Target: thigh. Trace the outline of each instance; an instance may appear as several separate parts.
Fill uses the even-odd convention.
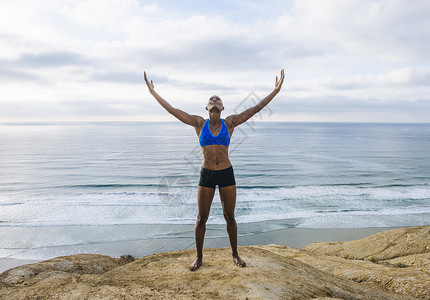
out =
[[[213,198],[215,193],[215,189],[201,186],[198,186],[198,191],[197,195],[198,201],[198,205],[199,215],[204,215],[208,217],[211,206]]]
[[[236,201],[236,185],[233,185],[225,187],[219,188],[220,197],[224,213],[233,213],[235,209]]]

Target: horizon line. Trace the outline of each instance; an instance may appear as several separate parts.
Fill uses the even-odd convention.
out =
[[[121,124],[130,123],[128,124],[139,123],[182,123],[179,121],[171,120],[147,121],[138,121],[133,121],[10,121],[0,122],[0,126],[6,125],[45,124],[47,125],[52,124]],[[368,122],[364,121],[309,121],[274,121],[256,120],[252,120],[252,122],[265,123],[295,123],[302,124],[306,123],[311,124],[366,124],[412,124],[410,125],[419,124],[430,124],[430,122],[410,122],[398,121],[400,122],[388,121],[390,122],[384,121],[378,122],[372,121]]]

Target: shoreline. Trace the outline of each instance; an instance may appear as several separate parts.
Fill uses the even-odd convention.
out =
[[[172,238],[167,236],[139,240],[104,242],[65,246],[40,247],[20,252],[0,258],[0,273],[12,268],[23,265],[30,264],[57,257],[62,256],[86,253],[91,254],[101,254],[113,257],[119,257],[122,255],[131,255],[138,258],[157,253],[186,250],[195,249],[193,229],[194,225],[163,225],[169,227],[174,226],[178,226],[183,233]],[[327,242],[356,240],[361,239],[378,232],[399,228],[400,227],[380,227],[358,228],[325,229],[317,228],[283,228],[267,230],[259,230],[266,224],[253,223],[243,224],[239,224],[238,246],[244,246],[267,245],[274,244],[301,249],[307,245],[316,242]],[[208,225],[204,248],[224,248],[230,246],[227,233],[226,234],[225,225]],[[38,251],[44,251],[43,257],[38,259],[36,255]],[[277,222],[278,225],[282,224]]]

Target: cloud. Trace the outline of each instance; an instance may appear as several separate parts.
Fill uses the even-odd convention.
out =
[[[408,68],[397,69],[390,72],[384,76],[380,76],[378,79],[383,82],[389,82],[395,84],[406,86],[430,86],[430,70],[416,70],[412,68],[408,67]]]
[[[366,94],[369,95],[376,92],[379,94],[380,99],[392,97],[393,90],[399,94],[396,97],[403,93],[403,99],[418,96],[422,88],[426,88],[430,86],[430,70],[422,69],[415,69],[408,67],[409,68],[394,69],[386,73],[374,74],[354,74],[347,76],[323,77],[317,77],[310,80],[300,81],[294,80],[288,84],[287,88],[291,91],[299,93],[301,92],[310,93],[329,93],[333,95],[343,95],[355,100],[358,91],[359,98]],[[417,91],[415,95],[411,95],[413,91]],[[382,96],[384,93],[386,96]]]
[[[108,72],[104,73],[96,73],[91,75],[91,79],[95,81],[110,82],[120,83],[137,84],[141,84],[143,80],[143,75],[139,72]]]
[[[333,0],[328,1],[308,0],[295,1],[290,11],[284,13],[277,19],[277,29],[288,37],[300,41],[312,39],[320,43],[334,44],[337,49],[355,55],[376,55],[379,59],[400,61],[406,57],[417,57],[428,60],[430,47],[428,40],[422,37],[428,35],[430,22],[426,16],[430,11],[428,3],[422,2],[399,1],[395,0],[367,1],[355,0],[351,1]]]
[[[42,1],[5,0],[0,3],[0,39],[2,46],[0,57],[0,110],[3,116],[14,115],[24,117],[34,115],[27,107],[34,109],[45,107],[50,113],[37,114],[43,119],[55,115],[79,117],[80,113],[86,117],[127,118],[136,112],[143,116],[151,109],[139,109],[141,100],[149,105],[156,105],[144,85],[142,71],[146,70],[161,95],[179,107],[197,113],[201,111],[202,104],[211,94],[218,94],[234,105],[253,91],[262,97],[270,92],[280,68],[287,68],[285,84],[274,105],[281,105],[277,111],[285,115],[296,110],[297,116],[307,114],[306,121],[313,116],[319,118],[318,112],[337,118],[339,110],[350,116],[356,111],[359,118],[383,108],[395,110],[401,107],[412,122],[425,112],[429,113],[430,66],[428,62],[430,50],[430,5],[424,1],[386,0],[327,0],[273,1],[270,6],[261,2],[235,1],[208,2],[197,6],[192,2],[177,3],[169,0],[160,1],[155,4],[136,0]],[[154,108],[154,115],[163,112]]]
[[[135,16],[153,14],[158,11],[158,7],[156,4],[142,5],[136,0],[130,0],[126,1],[118,0],[88,0],[86,1],[75,1],[67,3],[61,10],[62,14],[74,22],[96,27],[108,27],[109,30],[121,30],[123,24],[127,22],[127,18]]]
[[[17,81],[37,81],[40,79],[39,76],[26,72],[13,71],[5,69],[0,69],[0,80],[3,81],[12,81],[10,80]]]
[[[9,63],[20,68],[47,68],[67,66],[76,66],[85,65],[91,62],[80,54],[72,52],[66,51],[59,52],[50,52],[34,54],[30,53],[24,53],[16,60]]]

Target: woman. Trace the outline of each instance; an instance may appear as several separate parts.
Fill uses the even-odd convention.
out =
[[[224,217],[227,223],[227,230],[232,250],[233,261],[239,266],[243,267],[247,264],[239,257],[237,249],[237,226],[234,215],[236,200],[236,185],[232,166],[228,154],[228,146],[235,127],[245,122],[266,106],[279,92],[282,86],[284,78],[284,70],[282,70],[280,80],[276,76],[275,89],[255,106],[245,110],[239,114],[231,115],[224,119],[221,119],[221,113],[224,109],[222,100],[217,96],[212,96],[207,103],[206,108],[209,114],[209,118],[205,120],[202,116],[191,115],[179,109],[173,107],[155,91],[153,82],[148,80],[145,72],[144,77],[150,93],[160,104],[164,108],[171,114],[184,123],[193,126],[199,139],[204,159],[201,172],[197,195],[198,205],[198,214],[195,229],[195,236],[197,252],[197,257],[193,263],[189,267],[191,271],[197,270],[202,264],[202,260],[203,256],[202,252],[207,220],[217,184],[219,187],[219,192],[223,210]]]

